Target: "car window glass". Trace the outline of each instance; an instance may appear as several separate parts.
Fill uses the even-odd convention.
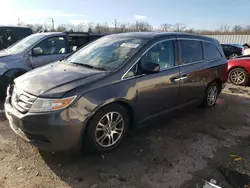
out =
[[[36,46],[35,48],[40,48],[43,55],[47,55],[60,54],[65,54],[66,52],[66,45],[64,37],[51,37],[53,38],[46,39]]]
[[[223,50],[224,49],[228,49],[228,46],[226,45],[222,45]]]
[[[25,38],[14,44],[8,48],[7,47],[7,51],[13,54],[17,54],[22,52],[29,48],[30,48],[30,46],[37,42],[43,37],[44,37],[43,35],[39,35],[33,34],[35,35],[31,35]]]
[[[174,66],[174,47],[172,39],[171,41],[167,41],[159,43],[152,47],[142,58],[141,63],[156,63],[160,65],[160,69],[162,69],[172,67]]]
[[[70,63],[76,64],[89,65],[93,67],[99,68],[111,71],[115,70],[121,66],[133,56],[143,45],[143,44],[147,42],[147,39],[144,39],[132,37],[133,38],[127,37],[120,37],[106,36],[94,41],[90,43],[71,55],[66,61]]]
[[[189,40],[181,40],[180,43],[180,48],[182,64],[187,64],[199,61],[202,61],[203,59],[202,45],[201,41]]]
[[[137,70],[137,64],[133,66],[127,73],[124,77],[125,78],[133,77],[136,76]]]
[[[212,60],[218,58],[222,57],[221,56],[220,52],[219,51],[214,44],[206,42],[203,42],[204,56],[206,60]]]

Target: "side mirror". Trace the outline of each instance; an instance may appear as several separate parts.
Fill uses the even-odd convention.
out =
[[[33,57],[34,56],[38,56],[43,54],[43,50],[39,47],[37,47],[33,49],[32,52]]]
[[[160,65],[156,63],[148,62],[144,62],[146,63],[140,63],[140,67],[143,73],[149,73],[147,74],[158,73],[160,70]]]

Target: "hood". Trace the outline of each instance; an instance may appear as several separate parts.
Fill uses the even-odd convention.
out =
[[[14,59],[20,58],[20,54],[12,54],[5,50],[1,50],[3,51],[0,51],[0,62],[2,63],[3,62],[7,62]]]
[[[16,87],[33,95],[45,98],[59,98],[63,96],[67,92],[81,85],[85,85],[86,84],[97,80],[103,77],[108,74],[108,72],[92,69],[86,68],[82,66],[76,65],[70,63],[60,62],[56,62],[58,63],[53,63],[33,70],[15,79],[15,83]]]
[[[0,51],[0,58],[12,55],[5,50],[1,50],[3,51]]]

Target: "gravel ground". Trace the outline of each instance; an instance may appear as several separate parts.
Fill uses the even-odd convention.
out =
[[[89,187],[93,188],[124,187],[129,188],[136,187],[141,188],[186,187],[195,188],[200,184],[202,179],[208,179],[212,178],[216,179],[218,183],[224,187],[230,187],[220,173],[218,172],[217,167],[223,164],[245,173],[250,172],[250,132],[250,87],[238,87],[228,84],[220,97],[216,106],[212,109],[188,108],[176,112],[170,117],[164,117],[157,122],[153,122],[146,128],[130,132],[127,138],[118,150],[102,155],[95,155],[86,151],[80,155],[65,153],[51,153],[39,151],[35,148],[16,136],[10,129],[7,121],[3,120],[0,123],[0,187],[36,188],[73,187],[81,188]],[[236,162],[228,155],[235,154],[240,156],[244,159]]]

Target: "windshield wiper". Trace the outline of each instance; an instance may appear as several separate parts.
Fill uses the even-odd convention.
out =
[[[101,70],[108,71],[104,68],[95,66],[87,64],[75,62],[70,62],[70,63],[78,65],[87,67],[88,68]]]

